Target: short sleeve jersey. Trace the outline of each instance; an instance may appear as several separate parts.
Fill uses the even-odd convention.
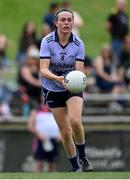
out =
[[[40,50],[40,58],[43,62],[45,58],[46,59],[50,60],[49,69],[50,71],[56,75],[65,77],[70,71],[75,70],[75,62],[78,61],[83,61],[84,63],[85,51],[84,45],[81,39],[72,33],[71,33],[68,44],[64,46],[63,46],[60,44],[57,31],[54,31],[42,39]],[[43,87],[50,91],[54,91],[56,92],[61,91],[65,91],[65,88],[57,82],[53,80],[50,80],[44,77],[41,77],[42,87]]]
[[[108,16],[108,20],[112,25],[112,27],[111,34],[113,38],[123,39],[128,33],[128,18],[127,14],[121,11],[116,11],[118,12],[114,14],[110,14],[109,18]]]

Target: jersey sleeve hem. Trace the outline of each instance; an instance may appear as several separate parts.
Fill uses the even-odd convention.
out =
[[[52,57],[48,56],[40,56],[40,59],[50,59]]]
[[[76,61],[80,61],[83,62],[85,60],[83,59],[76,59]]]

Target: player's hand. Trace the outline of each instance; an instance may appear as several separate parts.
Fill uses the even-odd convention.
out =
[[[46,138],[44,134],[43,136],[43,133],[38,132],[37,135],[38,139],[42,141],[44,141]]]
[[[57,76],[56,79],[56,81],[66,88],[65,79],[64,81],[64,76]]]

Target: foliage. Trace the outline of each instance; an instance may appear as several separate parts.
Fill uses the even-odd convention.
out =
[[[48,7],[51,0],[21,0],[23,1],[17,0],[0,0],[0,32],[3,32],[8,38],[11,41],[10,45],[11,44],[8,52],[10,57],[13,58],[15,57],[18,45],[18,42],[22,27],[23,27],[24,22],[31,19],[35,21],[37,26],[38,32],[40,34],[42,22],[42,18],[44,14],[48,11]],[[87,54],[92,55],[90,56],[95,57],[99,52],[101,45],[105,42],[109,42],[109,36],[105,28],[105,24],[107,15],[108,15],[111,10],[111,9],[115,4],[115,0],[111,0],[107,1],[103,0],[71,0],[71,4],[74,10],[78,11],[81,15],[84,20],[84,26],[80,29],[81,33],[81,36],[85,44]],[[130,16],[130,2],[128,5],[128,12]],[[60,3],[62,1],[60,0],[56,0]]]

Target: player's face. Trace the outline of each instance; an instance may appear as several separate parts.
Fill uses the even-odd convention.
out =
[[[69,12],[61,12],[60,14],[59,12],[58,18],[56,22],[56,27],[58,28],[59,32],[64,33],[70,33],[72,31],[72,27],[74,23],[74,19],[72,14]]]

